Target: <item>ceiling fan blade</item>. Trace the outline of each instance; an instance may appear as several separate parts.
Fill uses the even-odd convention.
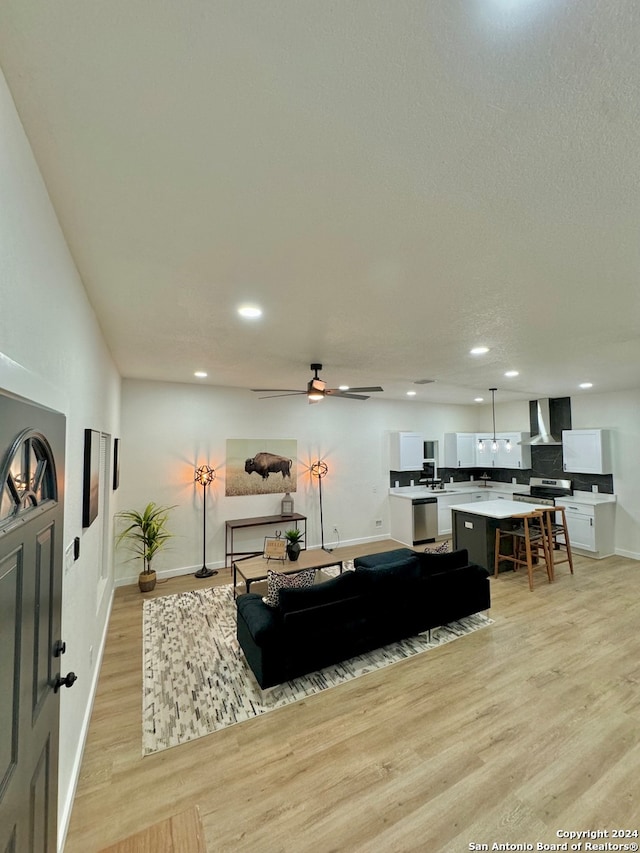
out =
[[[293,391],[288,393],[272,394],[268,396],[264,396],[258,398],[260,399],[273,399],[282,397],[291,396],[305,395],[307,393],[304,391]]]
[[[348,391],[356,393],[362,393],[381,392],[385,389],[379,386],[373,386],[371,387],[349,387]]]
[[[368,396],[355,394],[348,391],[342,391],[338,389],[328,389],[324,392],[328,396],[343,398],[349,398],[351,399],[366,400],[370,398]]]
[[[307,392],[297,389],[272,389],[260,388],[258,389],[252,388],[251,391],[256,392],[279,392],[286,393],[284,392],[291,393],[305,393]]]

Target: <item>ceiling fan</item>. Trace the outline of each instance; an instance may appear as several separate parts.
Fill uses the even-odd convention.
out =
[[[369,399],[368,393],[375,392],[382,392],[383,388],[379,386],[350,388],[344,390],[327,388],[325,381],[319,378],[318,372],[322,370],[322,364],[312,363],[309,368],[314,372],[314,376],[307,384],[306,390],[281,389],[250,389],[255,392],[266,393],[271,396],[262,399],[268,399],[272,397],[278,397],[298,395],[307,395],[310,404],[318,402],[327,396],[363,400]]]

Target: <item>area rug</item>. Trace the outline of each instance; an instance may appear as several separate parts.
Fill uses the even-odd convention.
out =
[[[258,685],[238,645],[236,637],[236,610],[231,584],[147,600],[143,604],[143,756],[173,747],[255,717],[456,639],[492,623],[488,617],[478,614],[433,630],[393,644],[263,691]]]

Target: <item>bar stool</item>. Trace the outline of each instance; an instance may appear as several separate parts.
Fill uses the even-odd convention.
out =
[[[495,546],[494,577],[498,576],[500,562],[511,562],[514,566],[514,571],[520,566],[526,566],[527,570],[530,591],[533,591],[533,575],[534,567],[543,566],[546,570],[549,583],[553,582],[553,570],[549,548],[548,530],[545,526],[545,518],[541,509],[530,512],[512,516],[511,519],[521,521],[521,525],[509,530],[496,529]],[[505,539],[509,539],[511,543],[512,554],[500,554],[501,543]],[[541,551],[543,562],[534,563],[534,554],[539,558]],[[524,557],[522,552],[524,547]]]
[[[545,526],[547,530],[548,548],[551,559],[552,573],[555,579],[555,565],[565,562],[569,563],[570,571],[572,575],[574,572],[573,561],[567,524],[564,506],[556,506],[542,509],[541,510],[545,517]],[[562,553],[566,553],[564,557],[557,557]],[[557,513],[560,517],[560,522],[558,522]],[[559,535],[563,539],[558,539]],[[563,547],[565,551],[560,551]]]

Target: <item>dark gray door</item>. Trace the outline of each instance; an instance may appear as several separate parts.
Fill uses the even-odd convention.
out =
[[[54,853],[57,845],[57,793],[59,694],[54,691],[55,680],[61,671],[61,606],[65,417],[57,413],[0,394],[0,591],[0,853]]]

